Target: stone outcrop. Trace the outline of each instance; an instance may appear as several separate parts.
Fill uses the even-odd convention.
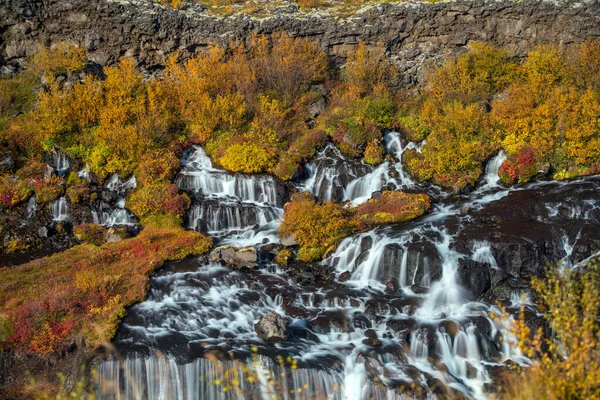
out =
[[[361,40],[385,53],[400,68],[405,84],[422,80],[427,62],[460,52],[472,41],[484,41],[507,47],[520,57],[536,45],[542,43],[566,44],[580,42],[591,36],[600,36],[600,3],[593,1],[540,1],[484,0],[431,3],[405,2],[396,5],[386,4],[363,10],[348,18],[322,15],[318,13],[304,14],[289,6],[267,18],[257,19],[244,14],[225,18],[207,15],[201,6],[195,4],[182,11],[164,7],[150,0],[101,0],[95,1],[73,0],[1,0],[0,5],[1,64],[4,74],[9,73],[40,46],[65,41],[84,45],[92,60],[101,65],[112,64],[121,56],[134,56],[140,66],[150,72],[161,69],[170,54],[177,53],[183,60],[216,43],[226,44],[231,41],[242,41],[253,33],[268,34],[279,31],[316,40],[331,55],[344,58]]]
[[[262,339],[269,342],[280,342],[287,339],[287,321],[274,311],[270,311],[255,324],[255,330],[258,336]]]
[[[244,247],[240,248],[228,246],[221,246],[214,249],[209,256],[209,260],[213,262],[221,262],[232,268],[253,268],[258,266],[256,249],[253,247]]]

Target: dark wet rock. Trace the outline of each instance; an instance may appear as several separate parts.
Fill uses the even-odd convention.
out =
[[[120,234],[116,231],[112,229],[109,229],[106,236],[106,242],[109,243],[119,242],[123,240],[123,239]]]
[[[301,306],[295,305],[287,305],[283,307],[283,309],[286,315],[291,317],[293,318],[304,319],[308,319],[313,317],[315,313],[315,311],[309,310]]]
[[[229,246],[221,246],[214,249],[209,255],[209,259],[214,262],[221,262],[230,267],[235,268],[239,268],[244,267],[249,268],[253,268],[257,266],[257,255],[255,247],[244,247],[240,248]]]
[[[442,278],[442,264],[436,246],[430,241],[413,243],[409,244],[407,249],[408,253],[407,260],[407,277],[409,282],[426,287]]]
[[[491,288],[491,283],[490,268],[489,264],[480,263],[472,260],[460,259],[457,268],[457,281],[466,291],[471,299],[479,299],[485,292]]]
[[[45,238],[48,237],[48,229],[45,227],[40,227],[37,232],[39,237]]]
[[[15,166],[15,162],[13,158],[8,154],[0,154],[0,171],[9,173],[14,171]]]
[[[376,191],[372,193],[371,198],[373,200],[377,200],[381,198],[382,194],[382,192],[380,191]]]
[[[362,343],[368,346],[374,346],[372,347],[381,346],[382,342],[377,337],[371,338],[368,337],[364,339],[363,338]]]
[[[415,328],[416,324],[415,319],[409,318],[404,317],[402,318],[393,318],[387,321],[386,326],[395,332],[411,332]]]
[[[115,200],[116,200],[117,195],[114,191],[108,190],[103,190],[100,195],[100,197],[104,202],[109,203]]]
[[[343,332],[347,333],[353,331],[352,325],[350,319],[344,310],[325,310],[321,312],[314,318],[309,321],[310,326],[314,332],[322,334],[332,332]]]
[[[365,303],[364,312],[367,317],[373,320],[378,318],[382,318],[390,312],[390,306],[387,300],[383,298],[372,298]]]
[[[313,273],[309,272],[303,272],[302,274],[295,276],[295,279],[298,284],[303,285],[309,285],[314,283],[316,279],[315,275]]]
[[[254,327],[257,334],[260,338],[268,342],[280,342],[287,339],[287,328],[288,322],[274,311],[270,311],[256,323]]]
[[[422,286],[413,284],[412,286],[411,284],[411,289],[414,293],[419,294],[424,294],[429,292],[429,288],[427,287]]]
[[[372,327],[372,323],[371,322],[364,314],[360,313],[355,313],[352,318],[352,323],[355,328],[364,329],[368,329]]]
[[[327,107],[328,103],[328,102],[325,96],[319,96],[307,109],[307,113],[313,118],[315,118],[325,111]]]
[[[388,280],[385,285],[386,287],[386,291],[393,293],[397,292],[399,288],[399,284],[397,280],[398,279],[393,278],[389,280]]]
[[[351,276],[351,275],[350,271],[345,271],[338,276],[338,281],[341,282],[345,282],[349,280]]]

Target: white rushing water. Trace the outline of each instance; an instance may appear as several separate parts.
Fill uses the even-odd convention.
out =
[[[282,200],[277,192],[277,184],[271,176],[241,175],[234,175],[223,170],[213,167],[212,162],[201,147],[195,147],[192,153],[182,160],[183,168],[176,178],[179,188],[190,193],[193,199],[193,203],[186,215],[186,225],[188,229],[202,230],[215,237],[223,237],[226,243],[241,246],[252,245],[265,240],[276,242],[276,230],[283,215]]]
[[[27,208],[27,218],[32,218],[35,214],[37,210],[37,207],[36,196],[34,195],[29,198]]]
[[[58,199],[54,201],[50,204],[51,209],[53,218],[54,221],[59,222],[66,221],[70,220],[70,215],[69,206],[66,197],[63,196]]]
[[[401,162],[404,151],[408,148],[417,148],[413,142],[404,147],[399,132],[387,132],[384,137],[384,141],[387,152],[399,161],[392,165],[387,160],[376,167],[361,163],[351,161],[344,157],[336,147],[331,144],[327,145],[325,149],[317,153],[315,159],[305,165],[308,172],[308,179],[300,184],[299,188],[310,192],[323,201],[351,201],[355,206],[364,203],[371,197],[372,193],[380,190],[388,184],[393,184],[397,188],[413,188],[416,184],[404,169]]]
[[[99,399],[293,399],[318,398],[353,400],[372,399],[446,398],[444,392],[435,394],[429,389],[432,381],[472,399],[486,399],[485,387],[491,380],[488,369],[510,359],[522,363],[528,361],[512,345],[507,323],[498,323],[489,316],[501,314],[498,308],[470,298],[461,284],[460,263],[467,261],[490,267],[490,271],[501,269],[488,236],[470,242],[466,249],[457,250],[456,234],[469,225],[471,217],[460,212],[463,207],[478,211],[520,189],[502,189],[496,175],[505,155],[501,153],[488,163],[482,185],[461,204],[437,204],[429,216],[398,227],[384,227],[345,238],[321,265],[335,270],[336,276],[347,275],[347,281],[329,285],[298,284],[267,259],[262,259],[260,271],[237,271],[192,260],[184,261],[153,276],[148,299],[131,307],[114,342],[118,349],[125,349],[124,360],[112,357],[100,363],[98,393]],[[187,228],[207,231],[222,244],[249,246],[280,242],[276,234],[283,212],[277,182],[269,176],[233,175],[214,167],[202,149],[197,147],[185,159],[176,183],[193,197],[193,204],[186,216]],[[404,189],[417,187],[399,164],[390,165],[388,161],[377,167],[350,165],[335,148],[327,147],[308,165],[309,177],[297,187],[309,190],[322,200],[345,199],[356,203],[365,201],[376,191],[391,183]],[[289,317],[289,339],[283,342],[270,344],[257,337],[253,326],[270,310]],[[385,137],[387,150],[400,161],[405,150],[397,133],[390,133]],[[565,235],[564,250],[569,260],[579,239]],[[595,202],[575,214],[583,216],[598,212]],[[520,306],[520,289],[511,294],[511,306]],[[422,393],[411,392],[411,387],[422,387]],[[338,185],[342,176],[348,185]],[[532,187],[545,188],[547,182]],[[390,292],[390,282],[398,287]]]
[[[52,153],[53,160],[56,167],[56,173],[60,176],[64,176],[68,170],[70,166],[69,159],[63,152],[56,150]]]

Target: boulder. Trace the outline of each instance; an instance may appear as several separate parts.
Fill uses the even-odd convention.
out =
[[[213,262],[221,262],[233,268],[253,268],[258,266],[256,249],[253,247],[244,247],[240,248],[229,246],[221,246],[214,249],[209,256],[209,260]]]
[[[289,247],[298,245],[296,237],[293,235],[286,235],[288,236],[284,236],[280,237],[280,242],[282,246]]]
[[[106,236],[106,242],[109,243],[119,242],[123,240],[121,234],[113,229],[109,229]]]
[[[459,284],[466,289],[472,299],[477,299],[491,288],[491,282],[490,265],[486,263],[482,263],[471,260],[464,259],[460,259],[458,264],[457,273],[457,279]]]
[[[2,154],[4,155],[0,155],[0,169],[4,172],[13,172],[15,167],[15,163],[13,158],[10,155],[6,154]]]
[[[274,311],[270,311],[254,325],[255,331],[260,338],[268,342],[280,342],[287,339],[287,329],[288,321],[286,320]]]

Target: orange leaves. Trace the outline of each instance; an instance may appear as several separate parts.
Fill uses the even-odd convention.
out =
[[[541,335],[536,335],[532,341],[530,329],[524,324],[524,317],[521,313],[517,327],[517,338],[524,353],[535,360],[533,366],[523,372],[522,376],[515,382],[509,397],[519,399],[537,398],[560,399],[599,399],[598,384],[600,380],[600,326],[598,320],[598,313],[600,309],[600,269],[597,259],[592,259],[580,268],[549,268],[546,277],[533,279],[532,285],[538,296],[545,311],[545,316],[553,334],[546,334],[543,341]]]
[[[422,110],[421,118],[427,125],[430,132],[421,154],[412,153],[408,158],[407,165],[410,171],[418,177],[429,177],[436,183],[457,189],[461,189],[468,184],[474,184],[482,171],[481,165],[483,160],[492,154],[494,148],[491,141],[489,117],[481,106],[475,103],[464,105],[460,102],[455,100],[440,107],[435,106],[432,102],[426,102]]]

